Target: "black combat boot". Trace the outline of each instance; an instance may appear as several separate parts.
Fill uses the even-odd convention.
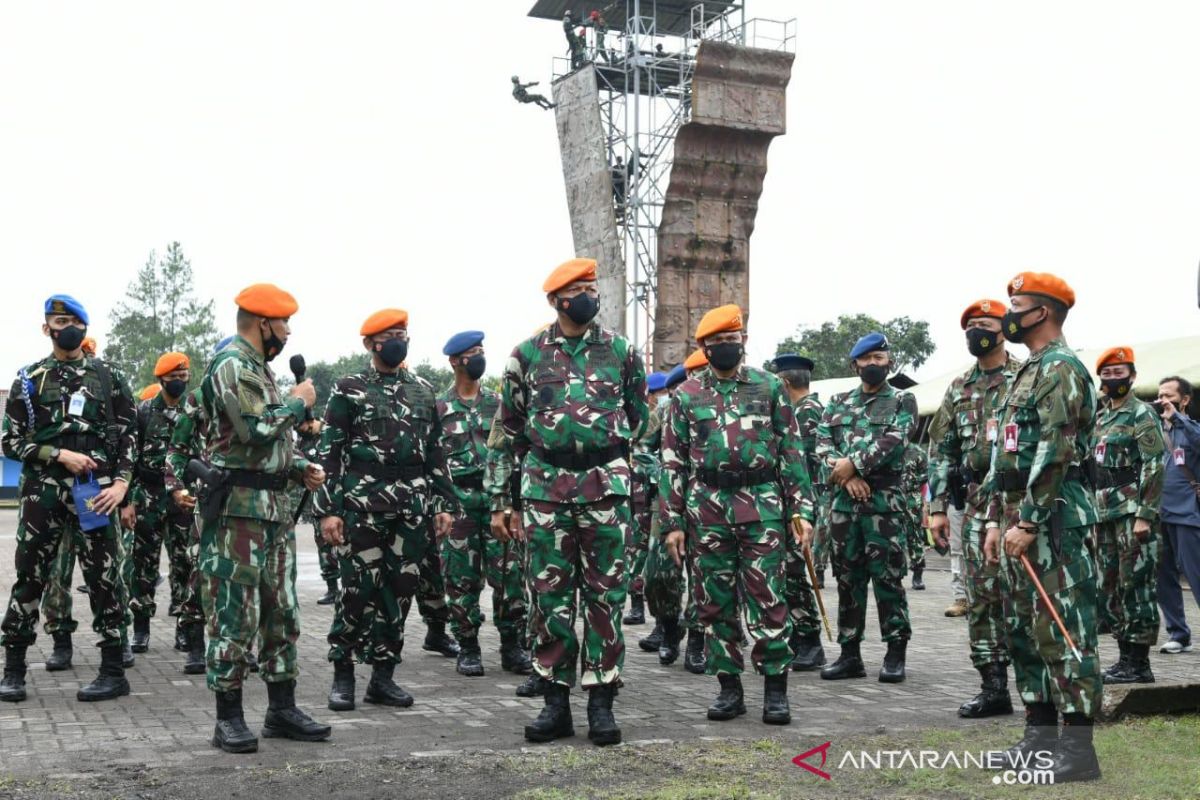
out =
[[[181,652],[188,652],[190,645],[189,632],[186,624],[177,618],[174,640],[174,649]]]
[[[543,695],[547,684],[545,680],[535,673],[529,675],[523,683],[519,685],[515,691],[516,696],[521,697],[534,697]]]
[[[693,674],[704,674],[706,669],[705,640],[705,635],[703,631],[689,630],[687,636],[687,643],[684,658],[684,669]]]
[[[395,707],[409,707],[413,705],[415,698],[394,682],[393,678],[395,663],[373,664],[373,671],[364,698],[364,702]]]
[[[295,705],[295,680],[267,683],[269,705],[261,732],[264,738],[287,738],[298,741],[312,742],[328,740],[332,730],[331,726],[318,723]]]
[[[129,669],[135,666],[135,658],[130,643],[127,638],[122,643],[119,648],[121,666],[125,669]]]
[[[520,638],[515,630],[501,631],[501,645],[500,652],[502,669],[516,674],[527,675],[532,673],[533,667],[530,655],[525,649],[521,647]]]
[[[1155,679],[1150,665],[1149,652],[1149,645],[1130,643],[1127,661],[1124,668],[1114,673],[1103,675],[1103,684],[1155,683]]]
[[[656,621],[656,623],[650,634],[639,639],[638,644],[639,648],[647,652],[657,652],[661,646],[663,638],[663,626],[660,621]]]
[[[186,628],[188,647],[183,670],[184,674],[197,675],[206,674],[206,661],[204,627],[204,623],[191,623]]]
[[[589,691],[589,698],[587,707],[588,721],[589,726],[588,737],[593,743],[599,746],[606,746],[620,743],[622,738],[621,731],[615,720],[612,709],[615,687],[614,683],[592,687]]]
[[[1101,776],[1101,770],[1093,743],[1093,720],[1081,714],[1069,713],[1064,715],[1064,722],[1055,753],[1052,770],[1055,784],[1098,780]]]
[[[739,675],[721,673],[717,675],[721,688],[719,694],[707,710],[707,716],[709,720],[720,721],[729,720],[746,713],[743,689]]]
[[[644,596],[640,594],[631,594],[629,612],[623,619],[623,623],[627,625],[640,625],[645,624]]]
[[[131,642],[131,651],[134,653],[143,653],[147,652],[150,638],[150,622],[149,617],[139,615],[134,617],[133,624],[133,636]]]
[[[52,634],[54,644],[52,654],[46,659],[45,667],[47,671],[63,671],[72,668],[73,649],[71,633],[59,631]]]
[[[852,678],[862,678],[866,676],[865,668],[860,653],[860,643],[856,641],[846,643],[841,645],[841,652],[837,660],[831,665],[822,668],[820,675],[821,679],[834,680]]]
[[[328,709],[335,711],[346,711],[355,709],[355,684],[354,663],[349,657],[334,662],[334,675],[328,698]]]
[[[912,569],[912,582],[911,586],[913,590],[925,590],[926,587],[923,581],[924,566],[917,566]]]
[[[1011,769],[1020,770],[1038,768],[1040,761],[1035,755],[1040,752],[1055,752],[1058,739],[1058,719],[1056,707],[1051,703],[1029,703],[1025,709],[1025,727],[1022,739],[1004,753],[1003,758],[1006,765]]]
[[[525,726],[524,733],[526,740],[533,742],[547,742],[559,738],[573,736],[574,732],[569,700],[570,687],[554,682],[546,681],[544,696],[545,705],[537,718],[530,724]]]
[[[879,682],[892,683],[904,682],[906,675],[905,667],[907,643],[907,639],[888,641],[888,645],[883,665],[878,675]]]
[[[794,657],[789,667],[794,671],[813,671],[826,664],[826,659],[819,633],[794,636],[794,643],[793,647]]]
[[[678,619],[663,621],[663,639],[658,651],[660,665],[667,666],[672,664],[678,659],[680,652],[679,646],[684,634],[683,630],[679,623]]]
[[[456,666],[456,670],[459,674],[470,677],[483,677],[485,673],[482,661],[481,649],[477,638],[473,637],[469,639],[464,638],[459,643],[459,651]]]
[[[764,693],[762,721],[767,724],[778,725],[787,725],[791,722],[790,707],[787,692],[788,671],[779,674],[766,676],[764,680]]]
[[[981,691],[975,697],[961,705],[958,711],[958,716],[964,718],[980,718],[1013,713],[1013,707],[1007,684],[1007,664],[992,662],[977,668],[981,677]]]
[[[121,645],[115,644],[101,647],[101,663],[98,676],[89,684],[78,690],[77,699],[83,702],[99,701],[112,699],[129,694],[130,686],[124,675],[121,659]]]
[[[8,645],[6,649],[3,676],[0,680],[0,701],[9,702],[23,702],[27,697],[25,682],[25,676],[27,668],[26,659],[26,645]]]
[[[242,705],[242,691],[240,688],[227,692],[216,692],[217,720],[211,744],[229,753],[252,753],[257,751],[259,741],[246,726]]]
[[[445,630],[445,621],[438,619],[428,619],[427,624],[427,633],[423,645],[424,650],[438,653],[445,657],[453,658],[458,656],[459,648],[452,638],[448,636]]]
[[[338,595],[338,584],[336,579],[326,579],[327,591],[324,595],[317,600],[317,605],[330,605],[335,603]]]
[[[1130,647],[1130,643],[1119,639],[1117,641],[1119,649],[1119,659],[1102,672],[1105,678],[1111,675],[1124,671],[1129,661]]]

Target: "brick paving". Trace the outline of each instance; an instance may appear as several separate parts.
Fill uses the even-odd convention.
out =
[[[127,673],[133,694],[113,702],[77,703],[74,692],[96,674],[100,651],[89,645],[91,616],[84,595],[75,594],[78,632],[73,670],[49,674],[42,665],[53,644],[43,633],[29,652],[28,702],[0,705],[0,770],[12,773],[69,774],[107,767],[175,766],[206,758],[214,766],[283,766],[289,763],[442,754],[457,751],[513,751],[525,747],[521,727],[536,714],[542,700],[516,698],[512,692],[523,678],[500,671],[497,632],[488,622],[482,635],[486,677],[468,679],[454,673],[454,661],[420,650],[425,628],[413,612],[404,662],[397,670],[397,680],[418,700],[411,709],[395,710],[360,703],[356,711],[335,714],[324,707],[331,674],[324,640],[333,610],[314,603],[325,588],[318,574],[311,529],[301,525],[298,540],[302,625],[298,702],[317,718],[334,724],[333,740],[320,746],[266,739],[254,756],[227,756],[208,745],[214,721],[213,701],[202,677],[182,674],[183,655],[172,649],[173,621],[165,616],[166,586],[159,587],[160,615],[153,620],[151,647]],[[627,741],[686,741],[710,737],[750,739],[768,736],[810,744],[813,738],[852,733],[979,725],[954,715],[959,704],[977,691],[977,676],[968,662],[965,621],[941,615],[951,596],[945,561],[932,554],[926,592],[909,592],[915,634],[909,648],[908,681],[897,685],[879,684],[874,678],[884,651],[872,613],[863,650],[868,679],[836,682],[821,681],[816,673],[792,673],[789,690],[794,722],[785,729],[769,728],[760,723],[761,680],[747,677],[747,716],[725,723],[710,723],[703,714],[717,687],[714,678],[686,673],[679,662],[667,669],[634,644],[651,626],[626,627],[629,647],[616,711]],[[1153,664],[1159,683],[1200,679],[1199,651],[1177,656],[1154,655]],[[15,510],[0,509],[0,590],[6,603],[13,576]],[[257,730],[266,708],[265,687],[253,677],[246,688],[247,720]],[[578,736],[564,743],[586,746],[584,696],[577,692],[572,699]],[[1106,664],[1116,656],[1112,639],[1104,636],[1101,655]],[[360,702],[370,668],[360,665],[357,676]],[[825,602],[835,620],[836,597],[830,580]],[[831,659],[837,647],[825,644]]]

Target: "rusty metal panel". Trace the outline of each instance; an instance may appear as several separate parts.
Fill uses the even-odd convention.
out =
[[[673,165],[658,234],[658,293],[652,363],[660,369],[682,361],[695,345],[692,335],[701,316],[714,306],[737,302],[749,316],[749,245],[767,166],[767,152],[772,139],[786,132],[786,87],[790,79],[794,55],[707,41],[700,45],[692,86],[693,98],[692,119],[677,134]]]
[[[556,120],[568,207],[576,256],[596,259],[601,306],[598,318],[603,326],[623,333],[626,301],[626,278],[614,213],[612,177],[606,154],[604,129],[601,118],[595,68],[588,65],[554,82],[553,86]]]

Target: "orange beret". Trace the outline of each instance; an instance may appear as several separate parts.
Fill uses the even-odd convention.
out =
[[[1135,357],[1134,350],[1130,347],[1124,346],[1110,348],[1102,353],[1096,364],[1096,372],[1099,373],[1104,367],[1125,364],[1134,365],[1135,361]]]
[[[155,377],[162,377],[178,369],[188,369],[190,366],[190,361],[187,355],[179,352],[170,352],[163,355],[158,359],[154,368],[154,373]]]
[[[712,309],[703,316],[697,327],[695,337],[698,342],[713,334],[728,331],[739,331],[743,329],[743,316],[740,307],[735,304],[729,304]]]
[[[393,328],[407,328],[408,320],[408,312],[402,309],[389,308],[375,312],[366,319],[360,329],[360,335],[365,336],[371,336]]]
[[[960,318],[961,327],[966,330],[968,321],[975,318],[988,317],[999,320],[1003,318],[1008,305],[1003,301],[991,299],[980,299],[968,306]]]
[[[97,352],[97,341],[92,337],[85,337],[81,344],[81,348],[86,354],[95,355]]]
[[[1038,295],[1051,298],[1063,303],[1070,309],[1075,303],[1075,292],[1065,281],[1058,277],[1049,273],[1021,272],[1008,283],[1008,293],[1009,297],[1019,294],[1028,295]]]
[[[702,368],[708,365],[708,360],[703,349],[697,349],[687,357],[684,363],[684,368],[689,372]]]
[[[148,400],[154,398],[161,392],[162,388],[160,384],[155,383],[148,385],[141,390],[139,397],[140,400]]]
[[[551,293],[563,288],[577,281],[595,281],[597,277],[596,269],[597,265],[596,260],[588,258],[575,258],[561,264],[545,280],[542,288],[544,292]]]
[[[289,293],[272,284],[266,283],[249,285],[236,296],[235,302],[238,307],[252,314],[271,319],[278,319],[289,318],[298,311],[298,304],[293,296]]]

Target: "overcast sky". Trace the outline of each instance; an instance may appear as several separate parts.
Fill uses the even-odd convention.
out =
[[[509,76],[550,83],[551,59],[564,51],[560,25],[525,17],[532,0],[453,2],[4,3],[0,8],[0,321],[0,374],[9,375],[49,349],[40,333],[41,303],[49,293],[68,290],[87,304],[103,348],[108,313],[150,251],[179,239],[196,270],[199,295],[216,299],[221,331],[233,332],[233,296],[248,282],[274,281],[295,293],[301,306],[288,352],[329,359],[357,348],[360,321],[382,305],[409,309],[413,359],[442,361],[440,347],[457,329],[485,329],[494,374],[511,346],[551,316],[539,287],[549,269],[573,255],[553,115],[511,100]],[[979,296],[1003,297],[1007,279],[1023,268],[1059,272],[1080,297],[1067,329],[1072,345],[1094,347],[1193,333],[1200,224],[1200,2],[814,2],[747,0],[749,16],[798,18],[797,58],[788,92],[788,135],[775,140],[751,249],[751,356],[757,363],[798,326],[853,312],[928,319],[940,349],[923,373],[931,377],[966,360],[957,321],[962,308]]]

